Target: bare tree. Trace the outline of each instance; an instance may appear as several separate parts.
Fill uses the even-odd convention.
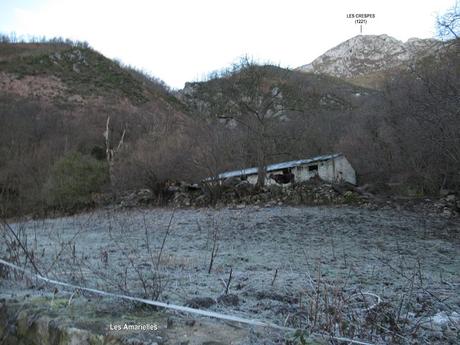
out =
[[[103,134],[105,140],[106,150],[106,157],[109,169],[109,174],[112,187],[114,183],[114,159],[117,152],[121,149],[124,142],[124,138],[126,133],[125,127],[122,132],[121,136],[117,145],[115,146],[112,145],[110,135],[111,132],[110,127],[110,122],[111,118],[109,114],[106,123],[106,128]]]
[[[392,80],[385,93],[387,98],[387,124],[393,128],[393,155],[400,155],[400,167],[417,178],[422,186],[433,192],[442,188],[459,188],[460,184],[458,173],[460,166],[460,102],[459,42],[453,44],[440,56],[436,58],[427,58],[421,61],[409,72],[405,74],[401,74]]]
[[[209,101],[211,110],[215,116],[229,128],[239,127],[240,132],[245,133],[245,150],[253,157],[258,169],[258,179],[257,184],[262,187],[265,183],[266,173],[266,167],[271,157],[276,151],[277,126],[285,110],[285,104],[283,100],[282,83],[282,77],[275,74],[281,71],[286,71],[270,65],[260,66],[247,58],[243,58],[231,70],[227,71],[207,82],[208,86],[213,88],[212,92],[213,96]]]
[[[438,34],[441,38],[448,39],[458,39],[460,34],[460,4],[459,0],[456,0],[454,6],[441,16],[437,17],[437,24]]]

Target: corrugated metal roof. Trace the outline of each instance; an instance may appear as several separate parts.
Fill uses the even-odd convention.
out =
[[[335,154],[323,155],[307,159],[300,160],[296,160],[273,164],[267,166],[267,172],[271,172],[288,168],[291,168],[312,163],[317,162],[333,159],[338,157],[342,155],[340,152]],[[238,170],[231,171],[222,173],[217,176],[217,179],[223,179],[227,178],[251,175],[257,174],[259,168],[253,167],[254,168],[249,168]]]

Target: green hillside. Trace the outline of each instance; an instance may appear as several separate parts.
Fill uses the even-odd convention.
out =
[[[170,95],[166,86],[158,80],[149,77],[131,68],[123,67],[118,63],[85,46],[74,46],[67,44],[59,44],[41,43],[30,44],[22,43],[18,44],[2,43],[0,47],[0,72],[8,73],[19,79],[29,76],[52,76],[58,78],[66,87],[65,96],[78,94],[84,97],[125,97],[132,103],[137,105],[160,99],[177,104],[176,99]]]

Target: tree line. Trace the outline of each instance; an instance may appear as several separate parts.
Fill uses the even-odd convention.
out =
[[[0,194],[2,215],[12,215],[54,209],[74,210],[91,206],[99,193],[115,194],[138,188],[150,188],[160,199],[166,196],[164,192],[174,181],[197,182],[226,170],[252,166],[259,167],[258,186],[262,188],[266,179],[265,168],[270,163],[334,152],[343,152],[355,167],[361,184],[371,184],[380,190],[419,196],[436,195],[443,190],[460,191],[460,40],[452,35],[447,38],[442,53],[421,59],[396,74],[388,74],[383,90],[378,91],[361,88],[336,79],[318,75],[309,75],[270,65],[260,65],[246,58],[227,70],[212,75],[204,82],[190,84],[177,95],[165,87],[155,88],[165,101],[132,105],[111,100],[89,102],[84,106],[56,104],[33,98],[12,97],[8,94],[0,94]],[[453,16],[440,18],[458,34]],[[134,77],[147,81],[152,80],[133,70]]]

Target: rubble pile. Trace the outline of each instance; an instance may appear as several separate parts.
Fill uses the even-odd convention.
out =
[[[460,200],[459,196],[452,192],[446,195],[442,196],[438,198],[428,198],[410,199],[405,202],[405,207],[412,210],[416,212],[427,214],[440,214],[447,217],[458,216],[460,213]]]
[[[218,206],[233,206],[252,205],[269,206],[286,204],[287,205],[316,205],[361,203],[365,202],[364,198],[346,185],[335,185],[316,179],[305,182],[297,183],[286,186],[271,186],[259,188],[244,181],[233,184],[229,183],[217,186],[194,185],[183,183],[170,186],[161,201],[150,190],[146,189],[124,193],[118,197],[117,204],[121,207],[130,208],[145,205],[168,205],[176,207],[204,207],[212,205]]]
[[[144,189],[122,193],[115,197],[115,203],[118,207],[131,208],[148,205],[182,207],[205,207],[209,206],[222,207],[243,207],[247,205],[256,205],[266,207],[278,205],[340,205],[349,204],[374,210],[381,209],[404,209],[426,214],[441,215],[448,217],[454,217],[460,215],[460,199],[453,191],[437,198],[404,198],[393,196],[382,197],[366,192],[364,188],[356,187],[346,183],[340,184],[334,184],[326,182],[318,178],[303,182],[280,186],[274,185],[261,188],[252,185],[246,181],[228,181],[218,186],[191,184],[179,182],[169,185],[165,191],[159,196],[148,189]],[[113,199],[107,198],[102,198],[97,202],[98,206],[113,204]]]

